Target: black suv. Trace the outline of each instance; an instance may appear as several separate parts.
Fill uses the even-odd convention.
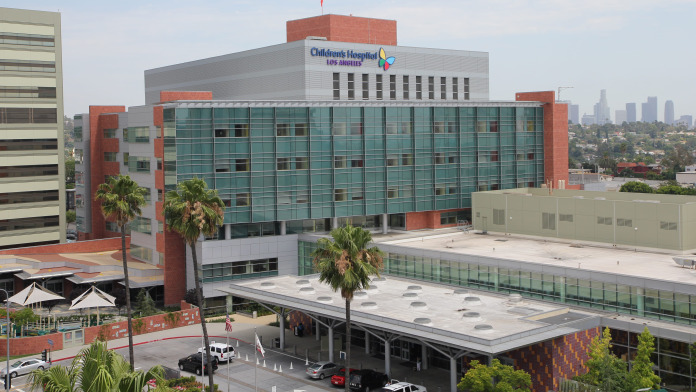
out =
[[[197,375],[201,375],[203,365],[205,374],[208,374],[207,363],[204,354],[200,353],[196,353],[183,358],[178,361],[178,365],[179,369],[191,372],[195,372]],[[218,363],[217,358],[213,357],[212,361],[213,373],[218,367]]]
[[[363,369],[350,374],[349,387],[352,391],[368,391],[373,388],[380,388],[386,385],[389,379],[386,374],[368,369]]]

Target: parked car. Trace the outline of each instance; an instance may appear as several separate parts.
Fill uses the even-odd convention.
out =
[[[345,368],[340,368],[340,369],[337,373],[332,376],[331,380],[331,384],[337,386],[341,386],[341,387],[345,386]],[[351,368],[350,370],[349,368],[349,375],[358,370],[359,369],[355,369]]]
[[[216,358],[219,362],[223,361],[227,362],[233,360],[236,356],[234,348],[223,343],[217,343],[213,340],[210,344],[210,351],[212,356]],[[206,350],[202,347],[198,349],[198,353],[202,353]]]
[[[336,364],[326,361],[321,361],[311,365],[307,368],[306,373],[309,377],[316,379],[324,379],[325,377],[335,375],[339,368]]]
[[[23,359],[15,362],[11,365],[9,370],[11,379],[17,376],[27,374],[35,370],[43,370],[51,366],[49,363],[38,359]],[[0,377],[4,378],[7,371],[6,364],[0,370]]]
[[[385,386],[381,390],[381,392],[428,392],[424,386],[413,384],[406,382],[398,382]]]
[[[178,361],[178,365],[179,369],[185,371],[194,372],[198,375],[201,375],[203,365],[204,374],[208,374],[209,369],[207,367],[207,359],[203,353],[196,353],[183,358]],[[218,367],[218,362],[216,358],[213,358],[212,364],[213,370],[212,368],[213,373]]]
[[[369,369],[364,369],[355,372],[350,375],[349,382],[349,388],[354,391],[368,391],[373,388],[384,387],[389,381],[388,375]]]

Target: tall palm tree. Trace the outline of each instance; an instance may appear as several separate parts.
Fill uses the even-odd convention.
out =
[[[130,296],[129,274],[127,264],[126,241],[126,228],[127,224],[142,214],[141,208],[145,203],[145,189],[141,187],[128,176],[119,175],[116,177],[110,177],[107,182],[99,185],[95,197],[96,201],[101,201],[101,211],[105,218],[110,221],[116,222],[119,227],[121,232],[122,258],[125,286],[128,330],[129,344],[129,360],[131,369],[134,369],[133,330],[132,323],[132,314]]]
[[[96,341],[86,348],[82,349],[69,366],[65,367],[61,365],[54,366],[48,369],[35,371],[30,374],[29,381],[31,390],[41,390],[48,392],[142,392],[148,380],[153,379],[160,381],[164,379],[164,369],[158,365],[146,372],[140,371],[132,371],[128,364],[123,357],[112,350],[108,350],[105,342]]]
[[[196,177],[192,179],[183,181],[177,184],[177,189],[171,191],[166,194],[164,206],[164,213],[168,229],[179,233],[190,247],[192,255],[192,267],[194,275],[196,294],[200,308],[201,325],[203,333],[208,369],[212,369],[212,361],[210,353],[207,327],[203,313],[203,297],[200,285],[198,262],[196,248],[196,244],[201,234],[212,236],[223,223],[224,211],[224,203],[218,195],[217,190],[208,189],[205,180]],[[213,373],[209,371],[209,384],[212,389],[213,381]]]
[[[334,292],[340,291],[342,297],[345,301],[346,321],[346,338],[345,391],[349,390],[349,378],[351,343],[351,331],[350,304],[356,291],[367,289],[371,280],[370,275],[379,275],[379,271],[383,268],[383,253],[376,247],[366,248],[372,240],[370,231],[348,225],[332,230],[330,234],[333,239],[323,238],[319,239],[317,249],[312,252],[314,268],[320,273],[319,281],[328,284]]]

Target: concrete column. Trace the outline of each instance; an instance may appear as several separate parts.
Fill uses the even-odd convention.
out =
[[[334,229],[338,228],[338,218],[336,217],[332,217],[331,219],[331,223],[332,229]]]
[[[334,361],[334,349],[333,332],[333,327],[329,327],[328,330],[329,350],[329,361],[332,362]]]
[[[231,225],[232,224],[225,224],[224,227],[224,231],[225,239],[227,240],[231,239],[232,234]]]
[[[566,302],[566,278],[562,276],[558,277],[556,282],[559,286],[559,289],[560,301],[564,303]]]
[[[645,296],[644,290],[642,287],[638,287],[637,290],[637,311],[639,316],[643,316],[645,308],[644,303],[644,294]]]
[[[371,336],[369,333],[365,332],[365,354],[370,354],[370,340]]]
[[[320,341],[320,324],[317,319],[317,321],[315,321],[316,325],[315,330],[316,328],[315,337],[316,341]]]
[[[385,358],[385,372],[390,379],[392,378],[390,366],[391,364],[391,340],[388,340],[384,342],[385,352],[384,354]]]
[[[286,221],[280,221],[280,235],[286,235]]]
[[[382,228],[382,234],[387,234],[388,232],[388,214],[384,213],[386,214],[382,214],[382,222],[381,220]]]
[[[231,295],[227,295],[226,298],[226,307],[227,313],[232,313],[233,311],[233,296]]]
[[[454,358],[450,358],[450,391],[453,392],[458,392],[457,385],[457,368],[456,359]]]
[[[278,315],[279,319],[279,328],[280,326],[279,336],[280,350],[284,352],[285,346],[285,325],[284,312],[284,308],[281,308],[281,313]]]
[[[423,370],[427,370],[428,368],[428,364],[427,347],[425,344],[421,344],[421,369]]]

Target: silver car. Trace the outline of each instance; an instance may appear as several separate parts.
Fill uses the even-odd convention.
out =
[[[335,364],[331,362],[325,361],[321,361],[314,364],[307,368],[306,373],[309,377],[316,379],[323,379],[328,376],[329,377],[337,373],[340,368]]]
[[[23,359],[15,362],[10,366],[10,377],[13,378],[22,375],[27,374],[35,370],[43,370],[49,367],[51,365],[47,362],[43,361],[39,359]],[[6,365],[1,365],[0,373],[0,377],[4,378],[7,371]]]

